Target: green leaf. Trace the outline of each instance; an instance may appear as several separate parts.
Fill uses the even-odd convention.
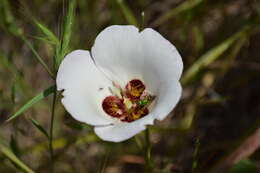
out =
[[[230,169],[230,173],[257,173],[257,170],[255,165],[249,160],[242,160],[237,163],[238,164],[232,165],[234,166]]]
[[[74,18],[74,12],[76,1],[74,0],[70,0],[69,3],[67,13],[65,17],[64,16],[64,20],[62,28],[62,36],[60,44],[57,48],[56,51],[56,56],[53,57],[55,58],[54,62],[56,62],[55,69],[57,70],[59,66],[59,65],[69,50],[69,45],[71,37],[72,29]]]
[[[57,44],[57,43],[52,41],[45,37],[37,36],[32,36],[34,39],[44,42],[48,44],[50,44],[56,46]],[[58,42],[58,44],[59,44],[59,43]]]
[[[35,25],[47,38],[47,40],[48,40],[52,43],[56,45],[60,44],[59,43],[59,42],[58,38],[54,35],[55,34],[51,31],[45,26],[35,19],[33,21]]]
[[[138,23],[132,12],[123,1],[124,0],[117,0],[117,2],[119,6],[123,13],[123,14],[125,17],[128,23],[129,24],[134,25],[138,27]]]
[[[47,132],[37,121],[32,118],[30,118],[30,120],[35,127],[41,132],[49,139],[49,136]]]
[[[2,153],[4,155],[11,161],[15,164],[25,172],[30,173],[34,173],[34,171],[26,165],[18,158],[15,156],[9,148],[0,143],[0,150]]]
[[[183,3],[176,7],[170,10],[160,17],[150,26],[155,27],[156,27],[162,24],[171,18],[185,11],[187,11],[195,7],[200,4],[200,3],[204,1],[202,0],[190,0],[183,2]]]
[[[51,94],[54,93],[55,89],[56,91],[56,86],[52,86],[48,88],[39,94],[34,97],[30,100],[24,105],[16,112],[11,116],[10,117],[7,121],[7,122],[12,120],[20,115],[26,110],[28,109],[41,100]]]
[[[196,76],[201,69],[209,65],[219,58],[225,51],[233,45],[233,43],[242,37],[246,35],[244,34],[248,31],[248,27],[245,27],[238,32],[233,35],[217,46],[211,49],[199,58],[186,72],[180,81],[184,84],[188,83],[191,80]]]

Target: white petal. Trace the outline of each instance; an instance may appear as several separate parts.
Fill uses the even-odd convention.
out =
[[[142,55],[145,62],[143,66],[143,75],[144,81],[150,91],[157,96],[155,107],[151,111],[151,115],[155,118],[161,120],[165,118],[171,111],[175,106],[180,99],[182,90],[179,81],[183,68],[183,65],[181,57],[176,49],[169,41],[164,38],[157,32],[152,29],[148,28],[141,32],[141,39]]]
[[[159,120],[163,120],[172,110],[175,107],[179,100],[181,96],[182,90],[181,86],[179,82],[174,80],[170,80],[161,85],[161,86],[157,94],[156,104],[149,115],[147,116],[152,116],[157,119]]]
[[[114,81],[124,86],[130,79],[137,78],[142,78],[140,69],[142,69],[143,59],[140,59],[139,53],[140,45],[139,47],[140,40],[139,42],[140,34],[137,28],[133,26],[124,26],[115,25],[108,27],[99,34],[96,39],[94,45],[91,50],[92,55],[97,65]]]
[[[128,139],[145,129],[147,127],[144,125],[153,124],[153,123],[154,118],[151,116],[147,116],[143,118],[130,123],[120,122],[122,123],[117,123],[114,125],[102,127],[95,127],[94,130],[97,135],[102,139],[107,141],[116,142],[120,142]]]
[[[161,71],[159,71],[161,75],[168,75],[168,77],[173,78],[177,80],[179,80],[182,73],[183,68],[183,64],[182,59],[180,55],[174,45],[167,40],[156,31],[150,28],[147,28],[141,32],[142,55],[143,55],[145,59],[145,63],[146,67],[151,67],[159,69]]]
[[[58,90],[62,90],[64,89],[62,102],[66,109],[76,120],[84,122],[88,124],[95,125],[102,125],[111,124],[114,120],[105,114],[102,108],[102,101],[106,96],[111,95],[108,89],[109,86],[111,86],[111,81],[106,78],[96,67],[92,59],[91,59],[89,51],[80,50],[76,50],[68,54],[63,61],[60,66],[58,72],[56,81]]]

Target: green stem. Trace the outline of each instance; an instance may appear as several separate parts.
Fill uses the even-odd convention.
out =
[[[144,11],[142,12],[141,13],[141,20],[139,28],[140,31],[144,30],[145,24],[145,15]]]
[[[195,172],[196,169],[198,165],[196,164],[198,164],[197,159],[199,149],[200,145],[200,140],[201,139],[197,138],[195,144],[195,148],[193,154],[193,158],[192,169],[192,173]]]
[[[49,139],[49,144],[50,160],[50,172],[52,173],[54,168],[53,163],[54,160],[53,159],[54,154],[53,153],[53,128],[54,124],[55,108],[56,102],[57,92],[56,87],[53,95],[53,99],[51,111],[51,121],[50,130],[49,134],[50,132]]]
[[[150,140],[150,134],[149,127],[147,127],[147,129],[145,131],[145,139],[146,143],[145,152],[145,171],[148,173],[152,172],[153,166],[151,158],[151,152],[152,146]]]

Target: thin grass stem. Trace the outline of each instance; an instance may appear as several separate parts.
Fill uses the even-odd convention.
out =
[[[151,152],[152,146],[150,140],[150,131],[148,126],[147,129],[145,131],[145,139],[146,143],[145,150],[145,172],[149,173],[152,172],[153,166],[153,164],[151,158]]]
[[[52,72],[48,67],[47,65],[39,55],[33,47],[31,43],[23,36],[20,36],[20,37],[24,42],[31,50],[33,54],[34,54],[38,61],[48,73],[53,80],[55,78],[53,73]]]
[[[50,172],[53,173],[54,169],[54,161],[53,157],[54,159],[53,144],[53,130],[54,122],[55,112],[56,100],[57,96],[57,92],[56,87],[53,95],[53,98],[51,110],[51,122],[49,134],[49,144],[50,160]]]

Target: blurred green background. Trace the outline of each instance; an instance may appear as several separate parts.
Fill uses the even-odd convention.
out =
[[[75,49],[90,49],[98,33],[108,26],[115,24],[131,24],[141,27],[152,27],[174,44],[182,56],[184,63],[184,71],[181,81],[183,88],[183,93],[181,101],[169,116],[164,120],[150,127],[151,161],[151,168],[147,172],[145,158],[147,147],[144,132],[122,143],[110,143],[102,141],[96,137],[91,127],[76,121],[66,112],[60,102],[59,93],[55,110],[53,134],[53,158],[54,172],[63,173],[69,172],[74,173],[98,172],[117,173],[121,172],[132,173],[136,172],[181,173],[201,173],[214,172],[253,173],[260,172],[260,134],[259,130],[260,122],[260,1],[254,0],[78,0],[72,5],[72,0],[0,0],[0,173],[29,172],[33,170],[38,173],[50,172],[49,142],[50,138],[52,96],[54,91],[52,87],[40,95],[33,97],[55,83],[45,69],[54,76],[61,58],[68,52]],[[20,108],[25,104],[29,107],[10,122],[5,121]],[[32,102],[28,103],[31,98],[36,98]]]

